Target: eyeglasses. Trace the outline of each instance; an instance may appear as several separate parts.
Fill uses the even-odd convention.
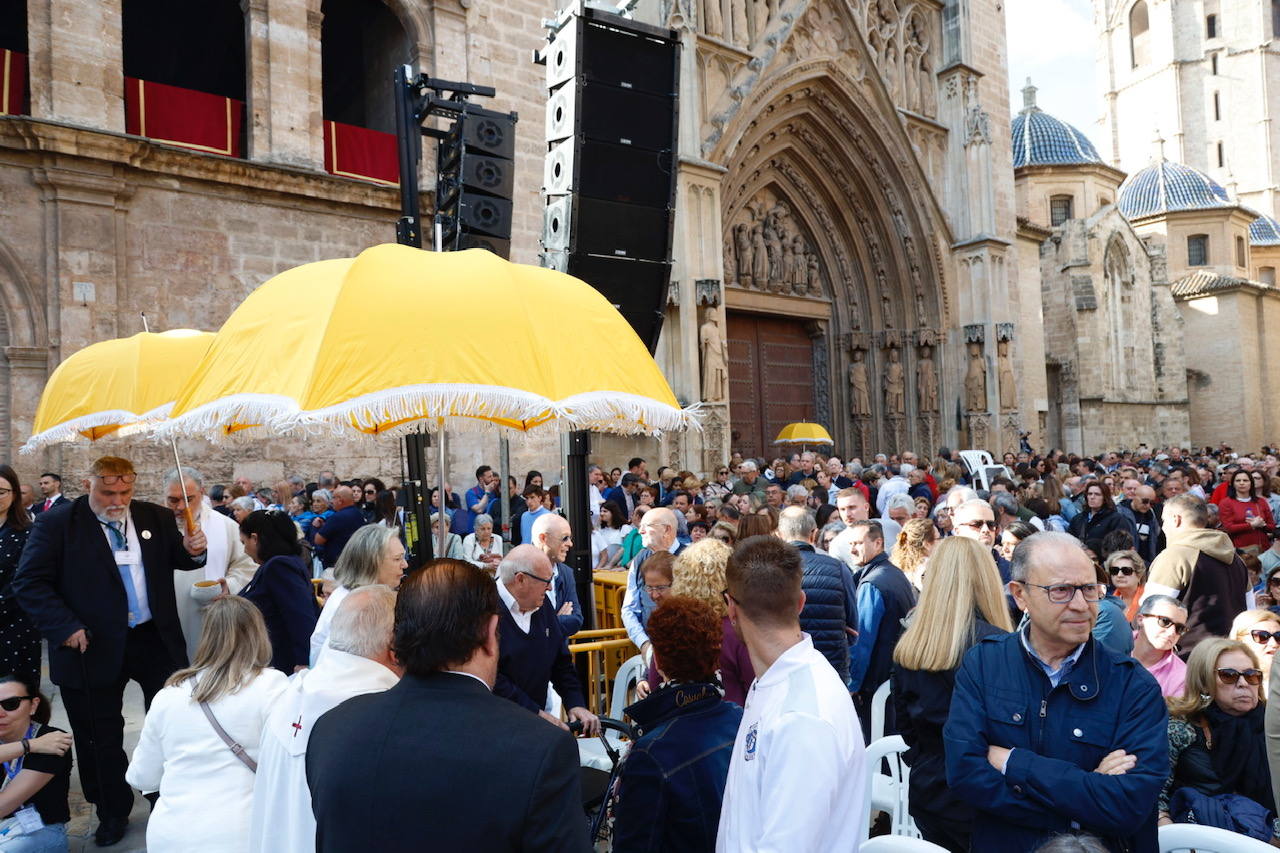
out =
[[[1273,639],[1280,643],[1280,631],[1251,630],[1250,635],[1256,644],[1263,645]]]
[[[670,590],[673,584],[651,585],[646,584],[645,589],[648,593],[663,592]]]
[[[20,706],[22,702],[35,698],[31,696],[15,696],[0,700],[0,708],[7,712],[12,712],[17,710]]]
[[[1118,574],[1128,576],[1135,574],[1136,570],[1134,566],[1130,565],[1121,565],[1117,564],[1112,566],[1109,570],[1110,574],[1114,576]]]
[[[997,523],[993,520],[975,520],[977,521],[959,522],[960,525],[974,530],[989,529],[994,531],[997,527]]]
[[[727,470],[721,470],[716,473],[719,475],[728,475],[730,472]]]
[[[1086,602],[1097,602],[1102,595],[1103,585],[1096,583],[1092,583],[1076,585],[1066,584],[1045,585],[1029,583],[1024,581],[1025,586],[1037,587],[1045,590],[1049,601],[1056,604],[1067,604],[1073,600],[1077,591],[1081,594]]]
[[[1169,618],[1164,616],[1153,614],[1139,614],[1145,618],[1155,618],[1161,629],[1167,629],[1171,627],[1175,628],[1175,633],[1180,636],[1186,632],[1188,626],[1184,623],[1176,622]]]
[[[111,474],[97,475],[96,478],[101,484],[110,486],[119,483],[130,485],[136,481],[137,474],[132,472],[123,474]]]
[[[14,492],[12,489],[4,488],[0,488],[0,497],[10,495]]]
[[[517,574],[522,574],[542,582],[549,588],[554,582],[554,575],[550,578],[543,578],[531,572],[523,570],[518,570]]]
[[[1238,684],[1239,679],[1243,677],[1249,686],[1257,686],[1261,684],[1263,674],[1260,670],[1252,668],[1241,671],[1233,668],[1218,668],[1216,672],[1219,682],[1224,685],[1233,685]]]

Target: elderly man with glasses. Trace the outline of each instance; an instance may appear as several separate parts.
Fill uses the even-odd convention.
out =
[[[973,539],[981,543],[991,551],[994,563],[999,571],[1002,583],[1007,583],[1010,579],[1010,565],[995,548],[996,535],[999,528],[993,509],[987,502],[974,498],[955,507],[952,512],[952,535]]]
[[[556,573],[548,557],[534,545],[521,545],[513,549],[498,566],[497,588],[502,604],[499,621],[500,652],[497,679],[492,692],[518,704],[555,725],[567,729],[565,723],[545,710],[549,682],[562,699],[570,721],[582,721],[586,733],[592,735],[599,733],[599,719],[587,709],[582,688],[554,607],[547,598],[547,591],[555,584]]]
[[[957,674],[949,718],[944,730],[948,783],[958,796],[976,805],[972,847],[976,850],[1031,850],[1056,833],[1080,830],[1099,836],[1110,851],[1157,852],[1157,799],[1168,772],[1167,712],[1155,679],[1133,657],[1117,655],[1090,636],[1105,587],[1097,582],[1096,568],[1073,536],[1046,531],[1027,538],[1014,552],[1010,587],[1020,609],[1027,614],[1026,624],[1012,634],[988,637],[969,652]]]

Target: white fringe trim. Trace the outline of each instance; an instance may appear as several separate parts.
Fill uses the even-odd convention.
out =
[[[20,453],[29,454],[52,445],[86,440],[81,431],[117,425],[121,428],[109,434],[110,437],[136,435],[164,419],[172,407],[173,403],[167,403],[142,415],[125,410],[109,410],[79,417],[61,423],[42,432],[32,435],[20,449]]]

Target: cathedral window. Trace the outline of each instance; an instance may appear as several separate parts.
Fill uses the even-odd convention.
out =
[[[1216,150],[1217,164],[1219,168],[1225,167],[1225,151],[1223,142],[1220,141],[1216,143]]]
[[[1059,195],[1050,198],[1050,224],[1055,227],[1073,218],[1073,196],[1069,195]]]
[[[1259,278],[1262,283],[1267,285],[1274,286],[1276,283],[1276,271],[1274,267],[1261,267],[1259,270]]]
[[[409,40],[399,20],[386,3],[376,0],[325,0],[322,4],[322,94],[324,119],[387,133],[395,133],[394,99],[392,94],[394,68],[411,62]]]
[[[1235,240],[1236,256],[1236,265],[1241,268],[1247,268],[1246,242],[1243,236],[1236,236]]]
[[[1137,68],[1149,61],[1149,44],[1150,40],[1149,25],[1149,14],[1145,0],[1139,0],[1132,8],[1129,15],[1129,25],[1132,67]]]
[[[1187,254],[1189,266],[1205,266],[1209,264],[1208,241],[1208,235],[1202,234],[1192,235],[1187,238]]]
[[[1218,37],[1218,16],[1215,14],[1210,14],[1206,16],[1206,38],[1211,39]]]
[[[1221,121],[1221,101],[1219,92],[1213,92],[1213,112],[1215,121]]]
[[[1218,57],[1218,53],[1211,54],[1211,75],[1217,76],[1219,72]],[[1280,3],[1280,0],[1276,1]]]

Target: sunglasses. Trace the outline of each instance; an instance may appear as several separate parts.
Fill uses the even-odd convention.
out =
[[[555,579],[554,575],[550,578],[544,578],[539,576],[532,572],[521,570],[517,572],[542,582],[548,587],[552,586]]]
[[[1114,576],[1118,574],[1127,576],[1135,574],[1136,569],[1131,565],[1114,565],[1109,570],[1110,574]]]
[[[984,528],[992,530],[998,529],[995,520],[975,520],[977,521],[961,522],[960,525],[975,530],[979,530]]]
[[[1187,628],[1185,623],[1176,622],[1167,617],[1153,614],[1141,614],[1146,618],[1155,618],[1162,629],[1167,629],[1173,626],[1176,634],[1181,635],[1186,632]]]
[[[1236,685],[1242,676],[1249,686],[1257,686],[1261,684],[1263,674],[1260,670],[1252,668],[1241,671],[1233,668],[1221,668],[1216,670],[1219,682],[1224,685]]]
[[[1280,643],[1280,631],[1251,630],[1250,635],[1256,644],[1263,645],[1273,639]]]
[[[6,698],[0,701],[0,708],[7,712],[13,712],[17,710],[23,701],[34,699],[36,697],[28,696],[17,696]]]

